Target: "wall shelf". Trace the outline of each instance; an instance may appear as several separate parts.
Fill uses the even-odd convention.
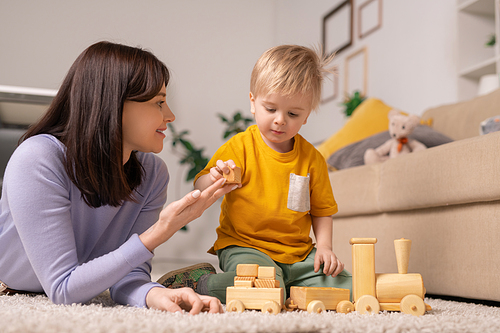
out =
[[[471,79],[475,79],[479,80],[481,76],[493,73],[496,73],[496,67],[497,57],[493,57],[480,63],[471,66],[460,71],[459,75]]]
[[[457,0],[458,30],[458,96],[459,100],[463,100],[470,99],[477,96],[481,76],[499,73],[500,54],[498,45],[499,31],[499,6],[500,0]],[[497,35],[497,42],[495,46],[491,47],[486,46],[487,41],[493,35]]]
[[[464,1],[459,1],[458,10],[478,15],[492,16],[493,18],[494,14],[495,6],[494,1],[488,0],[468,0]]]

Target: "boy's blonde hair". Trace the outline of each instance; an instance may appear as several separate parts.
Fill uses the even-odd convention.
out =
[[[306,95],[311,95],[311,110],[317,109],[320,103],[323,77],[327,73],[334,73],[335,67],[327,68],[334,56],[324,57],[320,51],[297,45],[282,45],[268,49],[263,53],[254,66],[251,77],[250,90],[255,99],[258,95],[277,93],[286,96],[290,96],[299,93]]]

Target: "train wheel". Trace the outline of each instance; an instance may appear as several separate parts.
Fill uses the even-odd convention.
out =
[[[346,314],[351,312],[354,311],[354,305],[349,301],[345,300],[338,303],[336,309],[337,313],[342,313]]]
[[[355,304],[355,307],[356,311],[362,314],[377,314],[380,310],[380,305],[378,301],[374,296],[368,295],[362,295]]]
[[[422,298],[416,295],[407,295],[401,300],[400,304],[401,312],[415,316],[420,316],[424,314],[425,312],[426,307],[424,302]]]
[[[307,307],[307,311],[310,313],[321,313],[326,310],[326,308],[323,302],[318,300],[314,300],[310,302]]]
[[[281,312],[281,308],[277,302],[275,301],[268,301],[264,303],[261,309],[262,313],[267,313],[265,312],[276,315],[277,314]]]
[[[238,300],[232,300],[227,304],[226,309],[229,312],[243,312],[245,309],[245,307],[242,301]]]

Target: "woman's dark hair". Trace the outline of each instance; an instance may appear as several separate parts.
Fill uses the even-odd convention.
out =
[[[60,140],[66,147],[65,169],[71,180],[79,189],[85,202],[92,207],[99,207],[104,205],[117,206],[128,200],[135,200],[133,193],[142,180],[143,174],[142,166],[133,152],[125,165],[123,163],[122,124],[123,105],[125,101],[145,102],[157,96],[163,85],[167,86],[170,76],[167,67],[150,52],[142,49],[108,42],[99,42],[87,48],[74,62],[46,113],[40,120],[28,129],[21,141],[39,134],[51,134]]]

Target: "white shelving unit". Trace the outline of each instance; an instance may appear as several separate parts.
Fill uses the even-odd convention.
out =
[[[499,18],[500,0],[457,0],[458,22],[458,45],[459,57],[458,84],[459,100],[466,100],[474,97],[477,95],[480,78],[484,75],[491,74],[498,74],[500,69],[500,51]],[[487,47],[486,44],[492,34],[497,35],[497,41],[494,47]]]
[[[56,90],[22,87],[0,85],[0,125],[6,126],[7,125],[28,126],[34,122],[44,114],[58,90]]]

